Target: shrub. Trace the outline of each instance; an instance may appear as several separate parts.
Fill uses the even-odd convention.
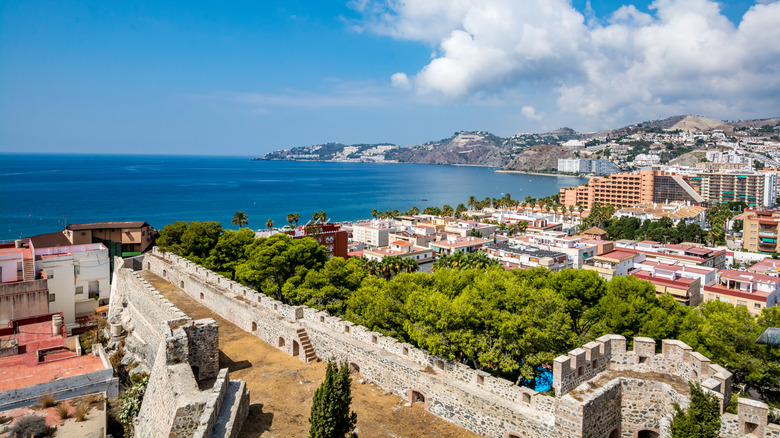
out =
[[[130,388],[119,396],[121,400],[119,418],[125,429],[125,436],[133,436],[133,421],[139,413],[142,402],[149,380],[149,375],[142,375],[140,376],[131,376],[131,380],[133,384]]]
[[[51,436],[54,432],[54,428],[47,425],[44,417],[36,415],[28,415],[17,421],[10,429],[10,436],[15,437],[28,437],[39,438]]]
[[[124,351],[122,347],[120,346],[110,357],[109,359],[110,363],[115,370],[118,370],[121,364],[121,362],[124,357]]]
[[[67,419],[69,416],[69,407],[66,403],[61,403],[56,406],[56,412],[58,415],[60,419]]]
[[[42,396],[40,400],[41,406],[44,409],[48,408],[55,405],[55,399],[53,393],[47,393]]]

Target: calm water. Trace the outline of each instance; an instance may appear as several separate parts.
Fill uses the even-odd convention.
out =
[[[583,183],[577,178],[495,173],[489,168],[397,164],[338,163],[258,161],[237,157],[129,156],[81,155],[25,155],[2,154],[0,160],[0,241],[61,230],[65,221],[72,223],[114,220],[144,220],[159,229],[176,220],[217,220],[228,228],[234,211],[244,210],[249,218],[249,226],[256,229],[265,227],[266,220],[272,218],[278,227],[286,224],[286,213],[299,212],[304,223],[314,211],[325,210],[333,220],[354,220],[369,217],[372,209],[405,211],[411,207],[466,203],[470,194],[480,199],[510,193],[515,199],[544,196],[555,193],[561,188]]]

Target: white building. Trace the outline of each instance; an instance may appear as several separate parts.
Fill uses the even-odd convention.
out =
[[[64,316],[65,324],[69,331],[76,326],[77,319],[95,314],[95,308],[108,303],[110,294],[108,249],[101,243],[47,248],[38,248],[34,249],[36,271],[42,271],[42,276],[46,278],[49,291],[49,313],[62,312]]]
[[[395,225],[393,220],[373,220],[369,222],[357,223],[352,226],[352,243],[362,243],[371,247],[385,247],[389,245],[389,233],[396,231]]]
[[[603,159],[558,159],[558,172],[583,173],[591,173],[599,175],[608,175],[619,172],[619,168],[610,161]]]

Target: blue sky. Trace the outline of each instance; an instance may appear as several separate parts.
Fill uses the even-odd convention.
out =
[[[0,152],[146,153],[259,155],[274,149],[327,142],[416,144],[449,136],[457,130],[486,130],[505,137],[520,132],[541,132],[567,126],[586,132],[685,113],[730,119],[780,116],[780,44],[780,3],[739,1],[719,4],[705,0],[662,0],[636,3],[535,0],[282,1],[267,0],[252,2],[79,2],[5,1],[0,6]]]

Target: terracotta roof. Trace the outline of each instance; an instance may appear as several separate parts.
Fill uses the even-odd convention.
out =
[[[593,257],[596,258],[604,258],[610,260],[623,261],[637,256],[636,252],[624,250],[613,250],[600,255]]]
[[[600,228],[596,227],[592,227],[581,233],[584,234],[604,235],[608,234],[607,233],[607,232]]]

